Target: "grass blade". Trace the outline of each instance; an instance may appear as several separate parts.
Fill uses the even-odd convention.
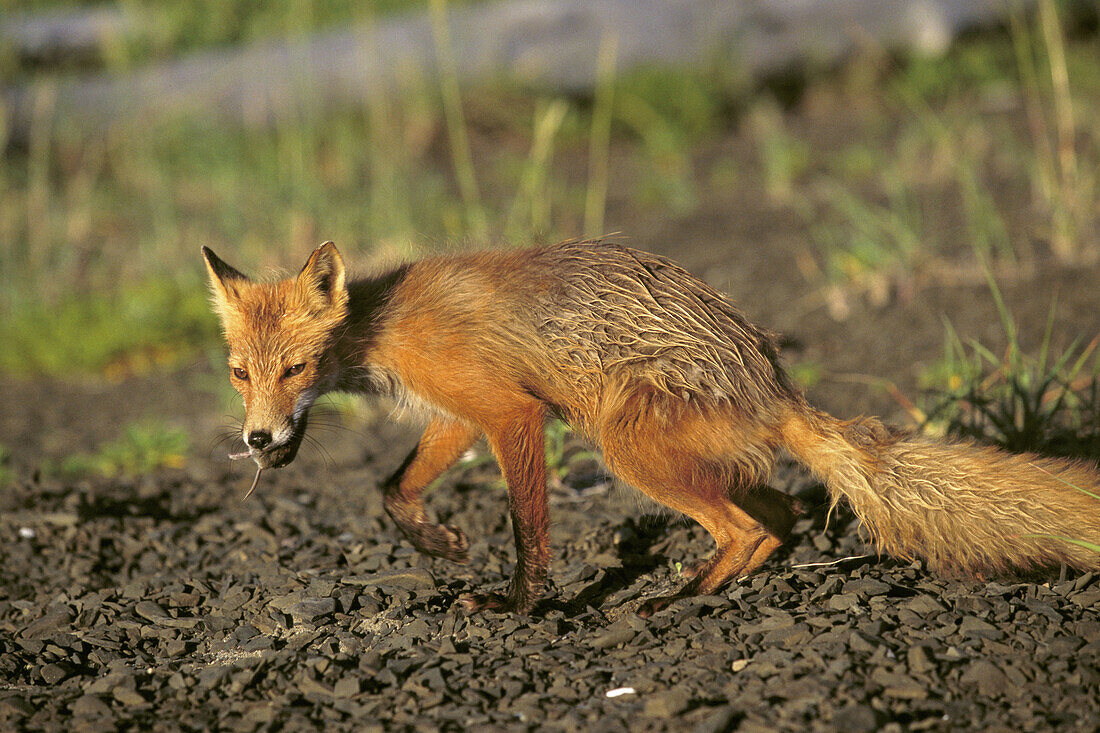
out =
[[[597,65],[597,83],[595,91],[593,114],[589,148],[588,183],[586,192],[583,231],[586,237],[597,237],[603,234],[609,176],[608,172],[610,137],[615,81],[615,68],[619,38],[615,32],[604,36],[601,43]]]
[[[430,0],[430,13],[439,69],[441,94],[457,184],[466,209],[467,224],[473,237],[482,240],[488,236],[488,223],[485,211],[482,205],[471,154],[467,129],[461,103],[461,98],[446,11],[446,0]]]

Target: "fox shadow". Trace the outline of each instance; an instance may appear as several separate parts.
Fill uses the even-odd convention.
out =
[[[685,516],[666,512],[628,518],[612,528],[612,532],[622,538],[614,547],[622,565],[615,567],[605,567],[599,577],[570,598],[550,597],[536,603],[532,614],[541,615],[553,610],[560,611],[568,618],[579,616],[591,608],[600,608],[612,597],[634,584],[640,577],[650,574],[669,563],[683,558],[677,540],[683,539],[683,533],[675,530],[695,524]],[[854,514],[844,506],[832,508],[825,487],[813,484],[793,496],[802,504],[802,513],[796,526],[788,538],[756,573],[766,573],[782,569],[788,562],[795,548],[805,536],[821,532],[828,527],[838,533],[855,532],[859,522]]]

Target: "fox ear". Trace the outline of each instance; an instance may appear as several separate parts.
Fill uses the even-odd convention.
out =
[[[238,285],[249,281],[247,277],[220,259],[210,248],[203,246],[202,252],[207,268],[214,296],[221,307],[238,296]]]
[[[346,301],[347,295],[344,262],[333,242],[327,241],[313,251],[297,278],[297,285],[312,297],[321,297],[327,306],[334,306]]]

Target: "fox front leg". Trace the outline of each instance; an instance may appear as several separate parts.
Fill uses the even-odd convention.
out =
[[[545,408],[539,403],[531,403],[517,409],[495,429],[487,429],[489,443],[499,463],[508,487],[509,505],[517,553],[515,571],[506,594],[477,593],[464,596],[458,601],[469,611],[490,610],[521,613],[529,611],[542,594],[550,561],[549,538],[549,512],[546,479],[545,440],[544,434]]]
[[[466,423],[452,419],[434,418],[429,424],[417,445],[397,470],[383,485],[384,504],[386,511],[416,548],[422,553],[460,563],[468,563],[468,542],[463,530],[431,521],[426,515],[421,497],[423,491],[457,460],[481,435],[480,429]]]

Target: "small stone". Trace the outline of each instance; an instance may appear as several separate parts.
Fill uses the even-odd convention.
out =
[[[598,635],[589,642],[592,647],[596,649],[606,649],[611,648],[628,643],[636,636],[635,630],[628,624],[624,622],[616,622],[607,628],[604,633]]]
[[[927,692],[923,686],[908,676],[903,674],[890,672],[884,669],[880,668],[874,671],[870,677],[872,681],[883,686],[883,694],[888,697],[907,699],[923,699],[927,697]]]
[[[686,709],[690,702],[690,697],[682,689],[674,688],[653,695],[645,703],[644,712],[646,716],[661,718],[669,718],[674,716]]]
[[[890,585],[874,578],[863,578],[844,585],[844,592],[854,592],[862,596],[874,597],[888,594],[890,590]]]
[[[333,695],[333,690],[324,685],[323,683],[307,674],[301,674],[297,682],[297,689],[304,695],[318,695],[327,697]]]
[[[971,663],[960,677],[960,684],[976,686],[982,696],[990,697],[1003,694],[1010,689],[1007,677],[1002,670],[989,661],[983,659]]]
[[[940,613],[947,609],[927,595],[920,595],[911,599],[907,602],[903,604],[904,608],[922,617],[925,617],[931,614]]]
[[[108,705],[103,701],[99,695],[93,694],[84,694],[73,702],[70,706],[70,710],[74,716],[87,718],[94,717],[105,717],[111,715],[111,711]]]
[[[878,730],[878,719],[874,709],[867,705],[853,704],[840,709],[833,715],[832,726],[834,730],[858,733],[874,731]]]
[[[334,613],[336,609],[336,602],[334,598],[328,597],[301,600],[286,607],[285,612],[291,616],[295,623],[311,623],[319,619]]]
[[[112,690],[112,696],[120,703],[127,706],[134,706],[146,704],[146,699],[139,693],[135,690],[120,686]]]
[[[39,673],[44,682],[51,685],[56,684],[69,676],[70,672],[66,665],[56,663],[52,663],[44,666]]]
[[[40,638],[49,634],[55,632],[68,625],[72,619],[72,614],[66,610],[62,610],[49,613],[37,619],[24,628],[20,636],[27,638]]]
[[[338,698],[347,698],[358,694],[361,690],[361,684],[358,678],[349,676],[345,676],[338,680],[335,685],[333,691],[334,696]]]
[[[837,611],[846,611],[858,607],[858,598],[856,594],[852,593],[840,593],[830,597],[827,603],[828,608]]]
[[[725,731],[733,730],[735,720],[738,716],[737,710],[732,706],[724,706],[709,715],[700,723],[694,728],[694,733],[722,733]]]
[[[341,583],[364,587],[387,588],[398,588],[407,590],[430,589],[436,589],[436,580],[428,571],[421,568],[410,568],[410,569],[386,571],[367,575],[352,576],[341,579]]]
[[[981,619],[971,616],[967,616],[963,618],[959,628],[960,633],[967,636],[998,640],[1004,637],[1004,633],[995,626]]]
[[[910,673],[920,675],[926,674],[934,669],[934,665],[932,664],[924,647],[920,646],[910,646],[907,652],[907,662]]]
[[[13,695],[8,696],[0,699],[0,719],[12,717],[25,717],[34,713],[37,708],[27,700]]]
[[[134,684],[132,676],[122,673],[115,672],[93,680],[84,686],[84,692],[87,694],[110,694],[112,690],[121,685],[133,688]]]
[[[134,613],[142,618],[155,623],[170,618],[163,608],[156,603],[151,601],[141,601],[134,606]]]
[[[201,670],[198,674],[198,687],[203,690],[209,690],[219,686],[228,675],[230,671],[230,667],[223,665],[214,665]]]

